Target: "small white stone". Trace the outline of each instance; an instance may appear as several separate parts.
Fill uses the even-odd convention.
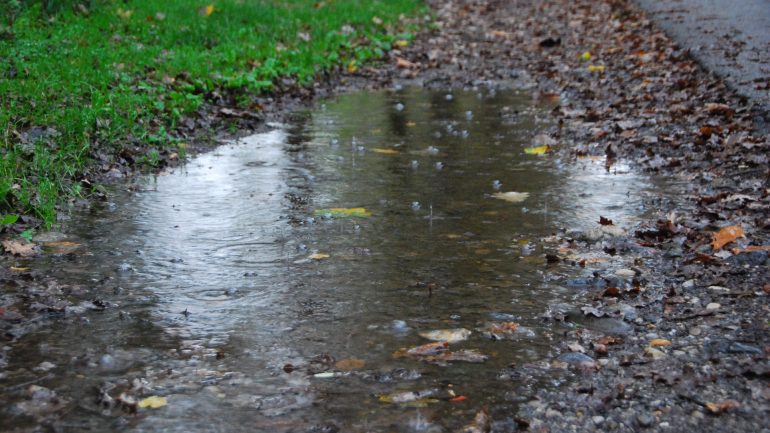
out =
[[[712,302],[707,305],[706,308],[707,311],[715,311],[720,309],[721,307],[722,306],[718,303],[716,303]]]
[[[598,415],[592,417],[592,422],[593,420],[594,424],[599,425],[604,422],[605,418],[602,416]]]
[[[686,281],[685,281],[682,286],[683,289],[690,289],[694,287],[695,285],[695,280],[691,279]]]

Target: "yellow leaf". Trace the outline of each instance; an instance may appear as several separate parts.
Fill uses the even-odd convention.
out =
[[[666,339],[657,338],[650,341],[650,347],[664,347],[669,346],[673,343],[672,342]]]
[[[491,195],[493,196],[491,197],[503,200],[513,203],[517,203],[522,202],[528,198],[529,193],[525,192],[514,192],[499,192]]]
[[[529,148],[525,148],[524,151],[526,154],[535,155],[542,155],[551,152],[551,146],[549,145],[543,145],[541,146],[533,147]]]
[[[341,208],[319,209],[314,212],[316,216],[329,216],[337,218],[342,217],[370,217],[371,213],[366,209],[362,207],[358,207],[354,208]]]
[[[409,42],[406,40],[400,39],[402,40],[399,40],[395,41],[394,45],[397,47],[401,48],[405,47],[409,45]]]
[[[199,10],[199,14],[205,17],[210,17],[208,16],[212,15],[215,10],[215,8],[213,4],[208,4],[210,5],[205,6]]]
[[[588,71],[592,73],[598,73],[600,74],[604,72],[605,70],[605,66],[603,65],[594,65],[592,64],[588,66]]]
[[[119,17],[123,19],[128,19],[132,16],[133,12],[132,10],[125,10],[121,8],[118,8],[116,12]]]
[[[10,270],[16,272],[24,272],[29,270],[31,268],[27,267],[12,267],[14,266],[10,267]]]
[[[146,398],[139,401],[138,406],[140,408],[147,408],[156,409],[167,405],[167,401],[166,397],[156,396],[151,396]]]
[[[372,151],[376,153],[383,154],[391,155],[400,153],[398,150],[390,148],[373,148]]]
[[[582,53],[579,58],[583,61],[587,61],[590,60],[592,56],[590,52],[588,51],[586,51]]]
[[[414,122],[410,121],[406,123],[405,126],[410,127],[415,127],[417,124]]]
[[[330,255],[325,253],[315,253],[308,257],[313,260],[320,260],[325,259],[330,257]]]
[[[743,229],[740,225],[731,226],[722,228],[719,232],[715,233],[713,237],[712,248],[715,250],[719,250],[725,245],[741,237],[745,237]]]
[[[348,73],[355,73],[358,69],[357,65],[355,60],[351,60],[347,65],[347,69]]]

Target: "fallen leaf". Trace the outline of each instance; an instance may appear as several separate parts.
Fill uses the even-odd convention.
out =
[[[462,430],[463,433],[489,433],[491,430],[491,421],[486,409],[480,409],[476,414],[473,422],[465,426]]]
[[[730,251],[735,255],[750,252],[757,252],[759,251],[770,252],[770,245],[763,245],[761,246],[751,245],[744,248],[734,248]]]
[[[731,409],[734,409],[740,407],[740,403],[734,400],[726,400],[720,403],[714,403],[710,402],[706,403],[706,407],[712,414],[719,415]]]
[[[459,328],[457,329],[443,329],[420,332],[419,335],[424,338],[435,341],[454,343],[466,340],[471,333],[469,329]]]
[[[417,346],[408,350],[402,349],[393,354],[397,357],[404,356],[416,356],[416,357],[437,355],[448,351],[449,344],[446,342],[436,342],[423,345]]]
[[[590,52],[591,51],[585,51],[579,56],[580,60],[585,61],[586,61],[590,60],[592,56]]]
[[[552,149],[550,145],[544,145],[540,146],[527,148],[524,149],[525,154],[536,155],[543,155],[552,151]]]
[[[400,392],[389,394],[384,394],[379,396],[378,401],[385,403],[409,403],[425,399],[436,394],[438,390],[432,389],[427,389],[429,390]],[[439,401],[431,398],[432,402],[437,402]]]
[[[355,208],[341,208],[319,209],[314,212],[316,216],[327,216],[335,218],[346,217],[370,217],[371,213],[366,209],[362,207]]]
[[[670,340],[658,338],[650,341],[650,347],[664,347],[669,346],[673,343]]]
[[[330,255],[329,254],[321,253],[315,253],[311,255],[310,254],[309,259],[316,260],[320,260],[325,259],[330,257]]]
[[[489,357],[475,350],[459,350],[461,351],[451,352],[448,351],[437,355],[422,357],[421,360],[431,363],[443,364],[449,362],[463,362],[478,363],[486,361]]]
[[[449,402],[453,402],[453,403],[465,401],[468,399],[467,397],[463,395],[459,395],[450,399]]]
[[[374,148],[370,150],[375,153],[384,154],[388,155],[399,154],[400,152],[399,150],[390,148]]]
[[[743,229],[740,225],[735,225],[733,226],[725,227],[723,228],[713,235],[713,239],[712,246],[713,250],[719,250],[725,245],[741,237],[745,237]]]
[[[362,369],[365,365],[365,361],[359,359],[353,358],[345,359],[340,360],[335,363],[335,368],[339,370],[346,371]]]
[[[503,200],[513,203],[517,203],[522,202],[529,197],[529,193],[525,192],[514,192],[500,192],[492,194],[492,197]]]
[[[403,58],[397,56],[396,60],[396,64],[397,68],[404,69],[409,69],[413,68],[417,66],[416,64]]]
[[[399,48],[403,48],[409,45],[409,41],[403,39],[399,39],[394,42],[394,45]]]
[[[599,223],[601,225],[613,225],[613,221],[610,219],[600,216]]]
[[[138,408],[146,408],[157,409],[166,405],[167,405],[167,398],[159,396],[150,396],[138,402]]]
[[[50,242],[44,242],[44,249],[49,252],[55,253],[64,254],[70,253],[78,249],[81,245],[77,243],[69,241],[54,241]]]
[[[605,66],[603,65],[594,65],[592,64],[588,66],[588,71],[592,73],[596,73],[601,74],[605,71]]]
[[[7,239],[2,241],[2,244],[6,252],[15,255],[23,257],[30,257],[39,254],[39,248],[37,244],[18,240]]]
[[[129,19],[133,14],[133,10],[125,10],[121,8],[118,8],[116,12],[118,16],[122,19]]]
[[[347,65],[347,67],[346,68],[348,73],[352,74],[358,71],[358,67],[355,60],[351,60]]]
[[[200,9],[199,8],[199,13],[201,16],[208,17],[214,13],[215,9],[215,8],[213,4],[208,4],[210,5],[205,6]]]

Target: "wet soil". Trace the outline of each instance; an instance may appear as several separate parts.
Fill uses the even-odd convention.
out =
[[[610,170],[621,160],[661,178],[677,179],[686,185],[675,208],[665,208],[631,232],[589,235],[566,228],[557,234],[558,245],[547,256],[560,263],[567,254],[607,253],[634,259],[640,247],[654,252],[621,272],[634,274],[631,287],[609,287],[592,280],[582,286],[586,302],[580,313],[545,310],[546,320],[578,323],[596,316],[620,319],[631,332],[619,338],[597,329],[566,329],[560,352],[577,354],[554,362],[552,366],[577,372],[583,378],[558,390],[544,389],[508,419],[476,417],[475,431],[529,429],[535,431],[638,431],[642,430],[765,431],[770,399],[768,384],[770,375],[767,295],[770,291],[767,248],[770,243],[768,141],[756,120],[768,114],[751,99],[736,95],[724,82],[703,70],[684,47],[679,47],[634,5],[624,1],[479,2],[475,1],[433,2],[436,29],[422,34],[410,47],[390,53],[385,66],[362,69],[356,76],[340,75],[315,89],[264,101],[267,108],[258,122],[285,117],[284,107],[292,107],[315,94],[370,87],[397,87],[408,84],[442,89],[511,86],[531,91],[534,99],[557,104],[550,114],[553,126],[547,132],[555,141],[553,151],[565,160],[589,157],[604,159]],[[46,275],[33,273],[20,277],[6,266],[3,277],[29,304],[29,312],[2,310],[4,322],[44,324],[64,311],[58,305],[63,294],[77,293],[81,287],[63,287]],[[713,247],[714,233],[729,226],[741,226],[744,235],[723,247]],[[190,124],[191,133],[209,121],[203,118]],[[43,395],[49,408],[56,408],[56,400]],[[84,308],[103,308],[97,298]],[[576,263],[591,270],[591,260]]]

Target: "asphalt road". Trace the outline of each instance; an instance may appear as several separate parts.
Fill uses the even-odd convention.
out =
[[[723,77],[729,85],[739,93],[748,97],[762,107],[766,118],[770,108],[770,0],[635,0],[648,13],[648,17],[658,25],[683,48],[689,48],[693,56],[707,69]]]

